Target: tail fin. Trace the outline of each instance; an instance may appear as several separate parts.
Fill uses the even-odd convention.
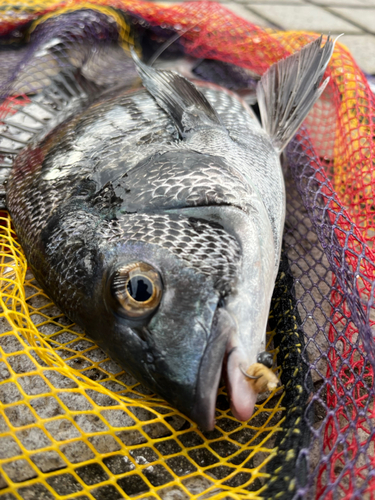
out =
[[[281,152],[285,147],[298,129],[313,105],[321,95],[329,80],[328,77],[319,88],[325,70],[332,55],[336,40],[332,41],[328,35],[325,46],[321,47],[322,35],[316,40],[308,44],[299,51],[273,65],[262,77],[257,87],[257,95],[263,126],[271,138],[275,148]]]

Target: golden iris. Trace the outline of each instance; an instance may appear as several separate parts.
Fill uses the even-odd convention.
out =
[[[112,288],[114,294],[127,316],[134,318],[139,318],[143,316],[147,316],[157,308],[161,300],[163,288],[161,278],[158,272],[149,264],[142,262],[137,262],[128,265],[118,270],[113,279]]]

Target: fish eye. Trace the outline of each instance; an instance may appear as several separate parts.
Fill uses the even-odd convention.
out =
[[[111,288],[113,295],[123,311],[128,317],[135,318],[140,318],[145,317],[152,313],[158,306],[161,300],[163,290],[162,281],[159,273],[149,264],[142,262],[136,262],[121,268],[113,275]]]

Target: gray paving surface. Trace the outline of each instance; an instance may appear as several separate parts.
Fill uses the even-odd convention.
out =
[[[293,30],[314,31],[320,33],[336,35],[341,33],[345,35],[340,41],[349,48],[360,67],[367,73],[375,74],[375,0],[238,0],[234,2],[222,2],[222,4],[229,8],[238,15],[256,24],[286,30]]]

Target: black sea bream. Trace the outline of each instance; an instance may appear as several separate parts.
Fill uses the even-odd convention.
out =
[[[242,421],[251,417],[258,391],[276,386],[277,379],[270,369],[272,364],[265,352],[265,334],[271,297],[278,268],[285,211],[284,186],[279,156],[326,85],[319,86],[333,50],[333,42],[329,39],[323,47],[319,38],[299,52],[271,67],[258,84],[257,93],[263,128],[249,107],[235,94],[217,86],[191,82],[174,72],[152,69],[132,54],[145,87],[101,98],[85,107],[78,94],[74,99],[78,104],[53,124],[54,120],[17,155],[7,186],[7,203],[20,241],[35,276],[46,292],[69,318],[84,328],[87,334],[139,380],[206,429],[213,429],[217,390],[223,366],[233,413]],[[68,85],[60,78],[60,86]]]

